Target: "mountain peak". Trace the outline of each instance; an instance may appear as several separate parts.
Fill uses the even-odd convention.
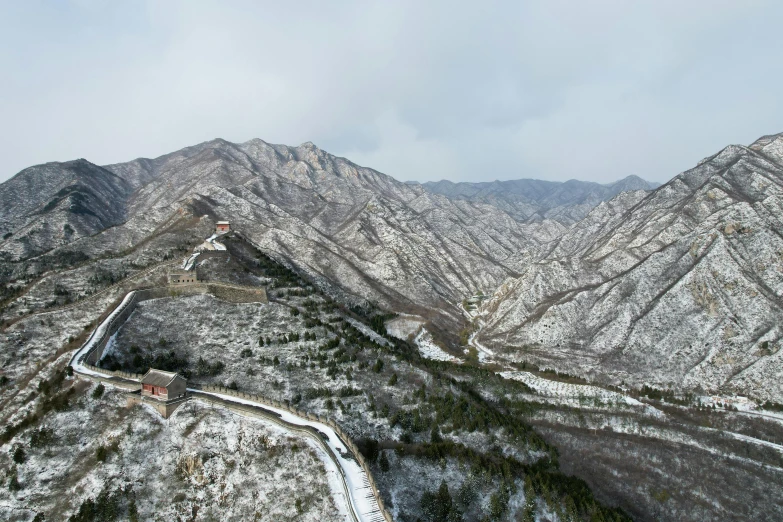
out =
[[[769,157],[778,163],[783,162],[783,133],[778,133],[761,137],[749,146],[750,149]]]
[[[607,184],[606,186],[614,189],[619,192],[622,192],[636,190],[650,190],[655,188],[661,184],[650,182],[636,175],[629,175],[629,176],[614,182]]]

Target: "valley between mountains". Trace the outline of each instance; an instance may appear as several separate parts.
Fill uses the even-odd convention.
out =
[[[2,435],[0,513],[9,520],[94,520],[99,506],[105,520],[341,520],[346,512],[315,451],[299,436],[193,402],[164,421],[152,409],[127,407],[120,391],[77,378],[67,366],[71,355],[130,290],[168,287],[168,295],[140,303],[119,329],[98,365],[105,370],[141,373],[152,367],[181,373],[197,386],[224,386],[265,397],[335,421],[361,449],[393,520],[741,520],[781,518],[783,467],[783,221],[783,135],[771,135],[746,146],[731,145],[659,186],[632,176],[610,185],[585,182],[404,183],[308,144],[292,147],[252,140],[238,145],[218,139],[155,158],[98,167],[85,159],[29,167],[0,186],[0,414],[6,427]],[[269,302],[237,302],[215,290],[193,294],[173,292],[169,274],[187,267],[197,280],[265,289]],[[157,476],[139,453],[150,455],[166,472]],[[231,231],[215,239],[216,221],[230,221]]]

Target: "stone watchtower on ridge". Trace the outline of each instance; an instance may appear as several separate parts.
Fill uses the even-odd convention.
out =
[[[228,221],[217,221],[216,223],[216,227],[215,232],[218,234],[222,234],[226,233],[230,231],[230,222]]]
[[[187,392],[187,380],[177,373],[154,369],[150,368],[141,379],[141,388],[127,395],[127,404],[130,405],[143,403],[151,406],[157,410],[164,418],[168,418],[176,409],[180,405],[189,399]]]
[[[141,395],[145,397],[150,397],[165,401],[178,398],[185,395],[187,386],[187,379],[174,372],[170,372],[154,369],[149,369],[141,381],[142,386]]]

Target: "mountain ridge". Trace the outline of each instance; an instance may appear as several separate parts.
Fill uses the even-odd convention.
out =
[[[567,226],[575,223],[583,218],[598,203],[609,200],[621,192],[637,190],[652,190],[656,186],[638,177],[633,175],[611,183],[603,184],[572,179],[562,182],[526,179],[472,183],[468,182],[455,183],[447,180],[420,184],[428,191],[450,197],[491,204],[499,207],[523,222],[532,222],[552,219],[560,222]]]
[[[720,389],[726,387],[775,399],[783,398],[783,390],[762,387],[733,375],[741,370],[774,380],[780,335],[774,327],[759,337],[758,330],[780,317],[782,284],[775,270],[780,231],[782,135],[768,135],[747,146],[728,146],[654,190],[640,178],[631,176],[608,185],[571,181],[560,184],[538,180],[443,185],[457,187],[462,193],[442,194],[423,185],[411,185],[328,153],[308,141],[296,147],[271,144],[257,138],[237,145],[218,138],[161,156],[99,167],[84,161],[31,167],[0,186],[2,200],[12,200],[22,178],[49,180],[37,199],[19,198],[14,212],[25,216],[53,201],[53,207],[28,222],[47,224],[38,230],[25,221],[4,223],[3,256],[16,264],[41,252],[76,250],[91,258],[134,248],[154,235],[189,227],[203,228],[206,220],[229,219],[254,245],[334,291],[399,312],[424,316],[448,344],[456,345],[458,332],[467,320],[461,304],[466,297],[482,293],[491,297],[482,305],[481,328],[475,339],[510,360],[528,360],[613,383],[628,381],[676,387]],[[683,348],[692,332],[726,331],[725,317],[735,324],[727,338],[744,343],[742,354],[724,339],[715,341],[712,358],[727,357],[736,362],[719,371],[696,364],[706,356],[703,349]],[[90,176],[100,178],[96,194],[81,196],[93,216],[65,209],[56,192]],[[660,372],[643,354],[654,345],[656,356],[683,359]],[[771,346],[771,360],[753,356],[760,338]],[[66,239],[63,230],[79,218],[79,233]],[[670,339],[659,336],[649,317],[655,317]],[[720,285],[735,285],[744,295],[733,295]],[[760,268],[751,251],[762,257],[766,268]],[[524,200],[524,190],[541,198]],[[584,367],[573,368],[574,360],[586,361]],[[745,241],[755,234],[764,241]],[[750,318],[751,310],[764,320]]]
[[[519,280],[507,282],[503,294],[496,294],[486,310],[488,327],[484,340],[533,347],[523,350],[530,358],[566,371],[573,370],[567,359],[581,353],[582,373],[593,373],[603,380],[653,384],[657,386],[743,393],[778,402],[783,394],[779,384],[780,330],[776,325],[783,319],[783,282],[781,261],[783,224],[778,217],[783,199],[783,165],[774,162],[775,156],[760,153],[752,147],[727,147],[626,208],[619,220],[598,205],[584,221],[558,239],[558,246]],[[774,151],[782,141],[779,134],[758,147],[769,147]],[[553,344],[563,348],[560,355],[541,350]],[[570,267],[565,273],[560,266],[567,261]]]

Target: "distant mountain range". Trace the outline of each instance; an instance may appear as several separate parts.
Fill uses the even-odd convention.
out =
[[[315,278],[325,287],[358,301],[370,300],[389,310],[422,315],[442,337],[454,343],[467,322],[461,302],[479,292],[487,295],[474,326],[477,341],[506,359],[531,362],[617,384],[621,382],[708,391],[727,390],[783,401],[783,368],[780,349],[783,314],[783,135],[763,137],[748,147],[731,145],[658,188],[634,175],[609,185],[576,181],[561,183],[531,180],[478,183],[407,184],[329,154],[309,142],[294,148],[253,140],[240,144],[214,140],[153,159],[142,159],[102,167],[83,160],[29,167],[0,186],[0,280],[9,281],[32,277],[43,265],[40,257],[78,253],[80,259],[98,259],[158,241],[177,248],[189,243],[218,219],[230,219],[234,228],[265,252]]]
[[[573,180],[558,182],[528,179],[472,183],[468,182],[455,183],[447,180],[420,184],[429,192],[446,196],[450,198],[490,204],[502,209],[519,221],[532,222],[552,219],[565,224],[572,224],[584,218],[591,209],[601,202],[611,199],[622,192],[641,190],[652,190],[661,184],[648,182],[633,175],[609,184]]]

